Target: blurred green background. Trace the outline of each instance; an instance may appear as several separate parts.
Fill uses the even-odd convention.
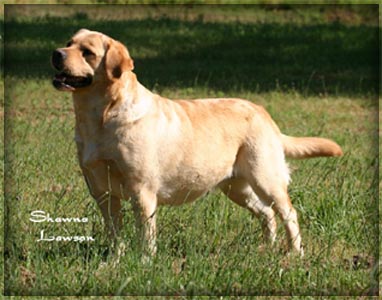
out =
[[[333,5],[211,5],[165,5],[93,6],[89,5],[35,6],[7,6],[5,27],[6,33],[6,58],[5,67],[8,75],[25,78],[47,77],[53,74],[48,61],[52,50],[65,43],[74,32],[83,27],[103,32],[124,43],[128,48],[135,62],[135,70],[140,80],[150,88],[156,85],[163,86],[181,87],[205,84],[213,88],[224,91],[247,89],[259,92],[278,88],[295,89],[302,92],[345,94],[350,95],[378,91],[378,41],[378,5],[337,6]]]

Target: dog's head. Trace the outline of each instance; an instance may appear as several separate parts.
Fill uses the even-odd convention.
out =
[[[121,43],[101,33],[84,29],[80,29],[72,38],[64,48],[59,48],[54,51],[51,58],[52,65],[59,73],[54,77],[53,82],[54,87],[59,90],[73,92],[86,89],[101,84],[107,84],[120,78],[124,72],[133,70],[134,66],[128,51]]]

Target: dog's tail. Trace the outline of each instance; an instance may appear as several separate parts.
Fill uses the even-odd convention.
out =
[[[341,147],[337,144],[329,139],[313,137],[295,137],[287,136],[282,134],[282,141],[286,157],[293,158],[303,158],[320,157],[341,156],[343,153]]]

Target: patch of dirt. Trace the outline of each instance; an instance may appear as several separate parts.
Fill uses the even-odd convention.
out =
[[[26,267],[22,266],[20,268],[20,273],[21,281],[24,286],[33,286],[34,283],[36,279],[36,274],[33,272],[27,269]]]

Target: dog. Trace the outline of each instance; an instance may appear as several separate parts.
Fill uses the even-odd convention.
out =
[[[121,200],[130,200],[134,211],[137,231],[142,246],[150,256],[156,253],[156,211],[159,205],[178,205],[193,201],[217,186],[228,198],[262,219],[263,236],[271,245],[276,239],[276,213],[280,217],[286,229],[289,249],[303,255],[303,251],[297,215],[289,197],[287,188],[290,180],[290,174],[285,158],[306,158],[324,156],[341,156],[343,152],[338,144],[328,139],[313,137],[291,137],[283,134],[264,108],[249,101],[235,98],[185,100],[170,100],[153,93],[139,83],[133,70],[135,65],[126,47],[121,43],[100,32],[81,29],[71,39],[66,47],[57,49],[52,53],[51,62],[58,74],[53,78],[53,85],[57,90],[72,92],[75,115],[75,141],[77,146],[79,163],[90,192],[101,210],[107,230],[112,237],[116,237],[122,225]]]

